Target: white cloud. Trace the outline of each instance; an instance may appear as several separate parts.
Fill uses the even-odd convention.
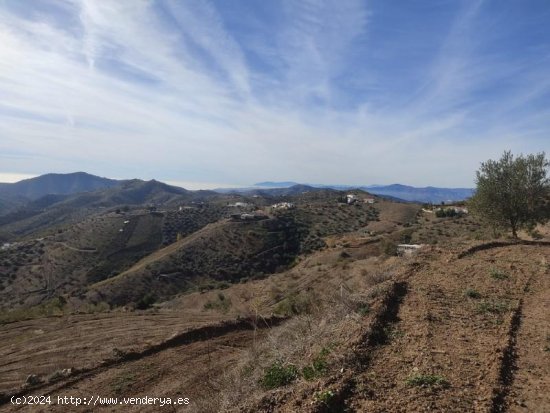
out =
[[[224,18],[224,2],[213,2],[73,0],[51,4],[50,15],[26,17],[0,5],[0,167],[6,171],[33,174],[82,170],[102,175],[140,177],[191,183],[222,182],[214,186],[241,185],[263,180],[287,180],[358,184],[399,182],[422,185],[471,186],[474,172],[480,161],[513,145],[519,150],[536,149],[549,126],[538,108],[520,118],[509,113],[547,95],[550,85],[547,80],[548,56],[534,65],[531,59],[510,64],[503,56],[482,54],[483,39],[478,39],[479,19],[483,19],[483,3],[459,12],[424,78],[424,87],[403,106],[402,101],[376,105],[388,84],[376,84],[375,68],[348,67],[367,49],[378,46],[369,42],[372,21],[377,18],[360,0],[284,2],[279,21],[268,27],[254,21],[260,43],[234,31]],[[340,89],[340,77],[371,76],[373,96]],[[510,77],[514,87],[505,88],[499,97],[483,95],[483,88]],[[58,24],[62,16],[72,16],[72,25]],[[270,68],[260,70],[250,53]],[[341,97],[347,93],[352,104],[342,106]],[[453,171],[440,174],[442,167]]]

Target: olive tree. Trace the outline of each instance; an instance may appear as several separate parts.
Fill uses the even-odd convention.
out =
[[[499,161],[489,160],[481,164],[481,168],[476,173],[476,192],[470,201],[471,211],[486,220],[495,227],[507,228],[511,230],[514,238],[517,238],[517,230],[524,228],[532,228],[538,223],[545,223],[550,217],[549,210],[550,180],[547,175],[550,164],[543,153],[515,156],[509,151],[505,151]]]

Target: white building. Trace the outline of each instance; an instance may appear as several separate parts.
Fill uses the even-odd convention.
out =
[[[295,205],[293,203],[287,202],[280,202],[282,203],[278,203],[271,206],[272,209],[291,209],[295,208]]]

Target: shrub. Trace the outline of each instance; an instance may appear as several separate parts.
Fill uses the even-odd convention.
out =
[[[393,242],[389,240],[385,239],[383,239],[381,243],[381,247],[384,254],[388,256],[396,256],[397,254],[397,245]]]
[[[491,268],[490,274],[493,279],[502,280],[509,278],[508,274],[505,272],[501,270],[493,268],[492,270]]]
[[[477,299],[481,298],[481,294],[477,291],[474,289],[466,289],[464,293],[466,297]]]
[[[140,299],[136,304],[136,308],[140,310],[144,310],[150,308],[156,301],[156,297],[153,295],[148,293],[143,296]]]
[[[363,317],[369,314],[370,310],[370,306],[369,305],[365,303],[359,307],[358,312]]]
[[[277,361],[267,368],[261,381],[262,386],[267,389],[272,389],[290,384],[298,378],[298,370],[295,366],[291,364],[287,365],[283,365],[282,363]]]
[[[322,403],[326,405],[328,405],[331,403],[335,396],[334,392],[333,392],[329,390],[319,392],[315,393],[315,398]]]
[[[309,381],[322,376],[325,375],[328,369],[328,364],[326,358],[330,352],[327,348],[323,348],[317,357],[315,357],[311,365],[305,366],[302,370],[302,374],[304,378]]]

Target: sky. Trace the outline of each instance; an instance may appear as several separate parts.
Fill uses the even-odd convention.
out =
[[[365,185],[399,183],[417,186],[471,187],[481,161],[499,158],[505,149],[518,153],[550,152],[550,2],[546,0],[496,0],[492,1],[284,0],[259,1],[247,0],[0,0],[0,181],[11,181],[45,173],[82,171],[113,178],[155,178],[192,189],[248,185],[262,181],[295,181],[304,183]]]

